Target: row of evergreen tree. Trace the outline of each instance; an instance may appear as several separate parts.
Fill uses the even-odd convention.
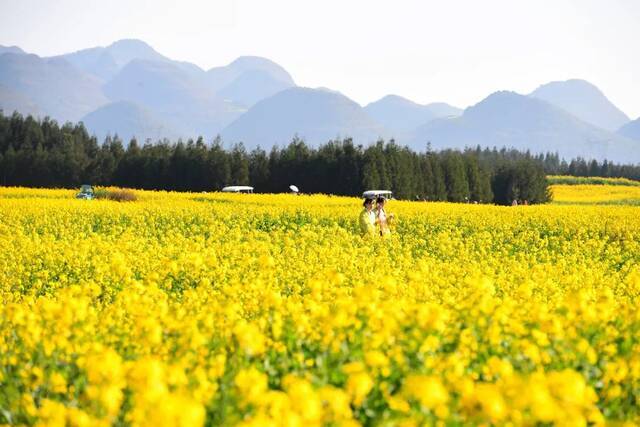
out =
[[[620,177],[635,180],[640,180],[640,165],[624,164],[618,164],[605,160],[600,162],[594,159],[588,160],[579,157],[568,162],[562,159],[556,154],[548,154],[543,156],[536,156],[536,160],[540,161],[543,165],[546,173],[549,175],[567,175],[585,177]]]
[[[535,156],[514,150],[480,149],[433,151],[418,153],[394,143],[381,141],[368,147],[353,144],[350,139],[331,141],[317,148],[310,147],[297,138],[283,148],[275,147],[268,152],[259,148],[248,152],[240,143],[226,150],[220,138],[208,144],[202,139],[173,142],[166,141],[139,143],[134,138],[125,145],[118,137],[109,137],[101,144],[89,134],[82,124],[60,124],[47,118],[40,120],[14,113],[11,117],[0,114],[0,186],[75,187],[84,183],[146,189],[159,189],[183,191],[213,191],[227,185],[253,185],[257,192],[284,192],[293,183],[307,193],[325,193],[343,195],[357,195],[367,189],[391,189],[398,198],[508,204],[514,199],[526,200],[530,203],[541,203],[550,199],[545,173],[583,172],[583,162],[589,172],[592,166],[613,176],[617,173],[638,173],[640,167],[628,167],[606,163],[593,165],[580,159],[566,163],[553,154]]]

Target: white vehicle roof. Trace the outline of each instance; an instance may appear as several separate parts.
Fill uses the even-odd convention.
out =
[[[221,192],[239,192],[248,191],[252,192],[254,188],[255,187],[247,186],[229,186],[222,188]]]
[[[363,191],[362,197],[365,198],[374,198],[378,196],[384,196],[391,197],[392,195],[392,191],[386,190],[369,190],[364,192]]]

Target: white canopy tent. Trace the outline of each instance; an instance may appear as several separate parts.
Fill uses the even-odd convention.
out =
[[[254,187],[248,186],[229,186],[222,188],[221,192],[240,193],[253,193]]]
[[[382,197],[386,199],[393,199],[393,195],[392,191],[386,190],[370,190],[363,192],[362,197],[366,199],[374,199],[378,197]]]

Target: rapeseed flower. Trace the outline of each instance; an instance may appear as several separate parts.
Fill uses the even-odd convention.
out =
[[[195,194],[139,191],[138,202],[125,204],[110,201],[80,202],[67,190],[0,189],[0,409],[0,424],[33,425],[346,425],[385,423],[390,425],[473,424],[498,425],[639,423],[640,355],[640,217],[637,206],[587,205],[589,191],[596,203],[614,202],[591,189],[566,189],[566,204],[516,207],[390,201],[398,219],[388,239],[361,239],[357,225],[358,199],[322,196]]]

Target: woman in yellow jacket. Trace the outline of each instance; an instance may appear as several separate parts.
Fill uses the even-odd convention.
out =
[[[375,236],[376,232],[376,214],[373,209],[373,199],[365,199],[363,203],[363,209],[359,217],[359,222],[361,234],[364,237]]]

